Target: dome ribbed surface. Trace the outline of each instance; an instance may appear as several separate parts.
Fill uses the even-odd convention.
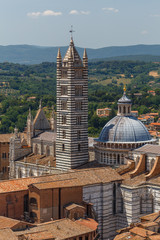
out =
[[[132,116],[116,116],[107,123],[102,130],[98,139],[96,140],[104,142],[108,141],[115,142],[133,142],[150,141],[151,139],[151,137],[148,131],[142,122],[141,122],[136,118]]]

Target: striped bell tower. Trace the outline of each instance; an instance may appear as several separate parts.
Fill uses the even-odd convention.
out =
[[[88,162],[88,60],[86,50],[84,50],[83,61],[81,59],[74,45],[72,37],[71,38],[70,44],[63,60],[61,56],[60,49],[58,50],[57,61],[57,127],[56,150],[56,168],[64,170],[73,169],[87,162]]]

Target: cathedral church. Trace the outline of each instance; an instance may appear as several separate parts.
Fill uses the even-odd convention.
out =
[[[160,211],[160,146],[156,145],[144,125],[131,115],[131,100],[127,97],[125,87],[122,98],[118,102],[118,115],[105,125],[98,139],[96,139],[93,147],[95,154],[94,167],[89,159],[88,132],[88,60],[86,50],[84,50],[82,61],[74,45],[73,39],[71,38],[70,44],[63,60],[59,49],[57,57],[57,120],[53,111],[50,121],[46,120],[41,103],[34,121],[30,110],[27,121],[27,138],[21,140],[17,128],[10,142],[10,178],[22,178],[30,176],[50,175],[56,173],[56,176],[66,176],[75,175],[77,171],[80,177],[83,171],[88,171],[88,178],[86,173],[85,176],[86,183],[81,182],[82,190],[82,200],[89,203],[92,203],[96,218],[99,224],[99,231],[102,239],[112,239],[116,234],[116,230],[127,226],[133,222],[139,221],[139,217],[149,213]],[[95,172],[90,177],[88,168]],[[75,178],[74,184],[79,184]],[[80,168],[84,170],[76,170]]]

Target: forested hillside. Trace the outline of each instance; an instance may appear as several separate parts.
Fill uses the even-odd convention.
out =
[[[123,93],[123,84],[127,84],[127,93],[133,102],[133,109],[137,110],[141,113],[145,113],[149,111],[155,112],[160,112],[160,78],[159,73],[160,67],[160,63],[151,63],[127,61],[103,61],[89,64],[89,134],[93,136],[97,135],[108,120],[116,114],[117,106],[117,101]],[[16,124],[20,131],[23,131],[25,125],[29,107],[30,107],[34,116],[38,107],[40,98],[42,99],[42,103],[45,108],[46,113],[49,118],[53,104],[56,110],[56,63],[49,63],[45,62],[45,63],[34,65],[23,65],[7,63],[0,63],[0,133],[12,132]],[[106,118],[101,118],[97,117],[95,112],[97,108],[101,108],[103,107],[109,107],[112,109],[110,117]],[[149,95],[148,90],[155,90],[156,96]],[[136,93],[141,93],[141,96],[137,96]],[[30,99],[29,97],[35,97],[34,99]],[[156,73],[155,75],[151,73]]]

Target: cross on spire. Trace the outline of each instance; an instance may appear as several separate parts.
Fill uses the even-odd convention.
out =
[[[69,31],[71,35],[71,40],[73,37],[73,32],[75,32],[73,29],[73,25],[71,25],[71,30]]]

